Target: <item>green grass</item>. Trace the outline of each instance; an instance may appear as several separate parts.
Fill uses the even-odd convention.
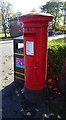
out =
[[[0,37],[5,37],[5,34],[3,32],[1,35],[0,33]],[[10,37],[10,35],[11,34],[7,33],[7,37]]]

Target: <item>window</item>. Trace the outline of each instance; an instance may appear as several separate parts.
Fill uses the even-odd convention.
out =
[[[20,25],[20,23],[21,22],[17,21],[17,25]]]
[[[12,26],[14,26],[14,21],[11,22]]]

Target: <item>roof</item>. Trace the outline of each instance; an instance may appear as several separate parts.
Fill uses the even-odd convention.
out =
[[[18,20],[18,17],[14,17],[16,18],[10,19],[10,21],[17,20]]]

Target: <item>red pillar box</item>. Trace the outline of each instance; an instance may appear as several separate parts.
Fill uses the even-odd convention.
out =
[[[35,13],[29,13],[31,14],[24,15],[18,18],[20,21],[24,23],[24,64],[25,70],[24,68],[25,74],[25,87],[24,89],[25,97],[32,102],[38,102],[42,101],[45,95],[45,94],[44,90],[45,92],[46,82],[46,73],[47,57],[47,46],[48,30],[48,22],[52,20],[53,18],[53,16],[52,15],[42,14],[38,14],[34,12]]]

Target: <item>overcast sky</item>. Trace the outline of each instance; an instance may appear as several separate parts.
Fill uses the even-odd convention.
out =
[[[13,10],[15,13],[18,12],[22,12],[22,14],[29,13],[31,11],[32,11],[33,8],[36,9],[37,13],[38,12],[40,11],[40,7],[45,4],[47,4],[45,3],[50,1],[52,2],[65,1],[66,1],[66,0],[4,0],[10,2],[13,6]]]
[[[34,7],[38,13],[40,10],[39,8],[41,8],[39,7],[45,4],[46,4],[47,1],[50,1],[48,0],[8,0],[13,6],[14,13],[15,12],[22,12],[22,14],[30,12]]]

